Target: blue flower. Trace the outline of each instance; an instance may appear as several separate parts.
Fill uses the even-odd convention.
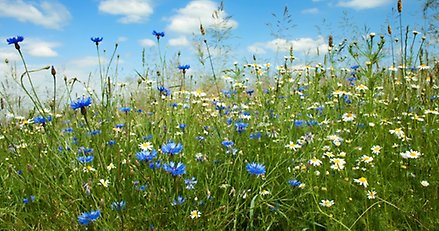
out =
[[[142,161],[150,161],[154,159],[157,155],[157,151],[153,149],[150,153],[150,151],[146,150],[136,153],[136,156],[137,160]]]
[[[189,190],[194,189],[194,187],[197,183],[197,181],[195,177],[190,178],[192,179],[185,179],[184,181],[186,186],[186,190],[187,189]]]
[[[52,120],[52,118],[49,114],[49,116],[47,116],[47,118],[42,116],[38,116],[34,118],[33,119],[34,123],[40,124],[44,124]]]
[[[171,141],[166,144],[162,145],[162,147],[161,149],[165,155],[166,154],[175,155],[181,152],[183,148],[183,145],[179,143],[177,145],[175,142]]]
[[[93,152],[93,149],[91,148],[80,147],[78,150],[78,153],[83,154],[85,154]]]
[[[88,134],[93,136],[101,134],[103,132],[100,130],[94,130],[90,132],[88,132]]]
[[[245,130],[248,126],[250,124],[246,123],[238,122],[239,123],[235,123],[236,131],[239,133],[245,132]]]
[[[155,30],[154,29],[152,33],[155,37],[156,35],[157,40],[161,39],[160,38],[165,36],[165,32],[158,32]]]
[[[307,123],[303,120],[295,120],[294,123],[295,127],[301,127],[305,125]]]
[[[93,211],[93,210],[89,212],[85,212],[78,216],[78,220],[79,224],[83,225],[87,225],[94,221],[96,221],[100,216],[100,210]]]
[[[183,204],[185,202],[185,198],[181,196],[178,196],[176,201],[175,198],[171,204],[174,206]]]
[[[253,139],[260,139],[262,134],[260,133],[262,132],[258,132],[250,134],[250,138]]]
[[[171,173],[174,176],[178,176],[182,175],[186,173],[186,169],[185,171],[186,166],[182,163],[180,162],[177,164],[173,163],[175,162],[171,162],[168,164],[164,164],[163,169],[167,172]]]
[[[131,108],[129,107],[121,107],[119,110],[122,112],[127,113],[131,111]]]
[[[71,107],[73,110],[80,109],[84,108],[88,106],[92,103],[92,101],[91,97],[86,97],[88,98],[83,97],[82,98],[78,98],[77,100],[72,102],[71,105]]]
[[[111,140],[107,142],[108,143],[106,144],[111,146],[116,144],[116,141],[115,140]]]
[[[6,42],[7,40],[8,45],[15,44],[19,44],[17,43],[22,42],[24,41],[24,37],[22,36],[15,36],[17,37],[12,37],[7,39]]]
[[[288,182],[291,186],[295,187],[299,187],[302,183],[296,179],[292,179],[294,180],[289,180]]]
[[[190,69],[190,65],[186,65],[188,64],[184,65],[179,65],[178,68],[180,70],[185,71],[189,69]]]
[[[111,209],[116,211],[120,211],[124,209],[125,209],[126,205],[126,202],[124,201],[116,202],[118,201],[114,202],[111,205]]]
[[[64,133],[72,133],[74,131],[73,128],[69,127],[71,128],[66,128],[61,131]]]
[[[247,171],[251,174],[256,175],[261,175],[265,174],[266,170],[264,165],[256,163],[252,162],[254,163],[248,163],[246,167]]]
[[[232,141],[226,140],[221,143],[227,148],[231,148],[234,144],[234,142]]]
[[[7,40],[8,45],[14,44],[16,49],[19,50],[20,50],[20,45],[18,43],[23,41],[24,40],[23,36],[15,36],[17,37],[12,37],[7,39],[6,42]]]
[[[150,162],[149,167],[154,170],[155,169],[160,169],[161,167],[161,163],[160,161],[156,161],[154,162]]]
[[[171,91],[163,86],[160,86],[156,88],[160,91],[161,94],[167,96],[171,95]]]
[[[185,124],[179,124],[179,128],[183,130],[185,129],[187,125]]]
[[[78,156],[77,159],[80,163],[89,163],[93,161],[94,157],[95,156],[89,155],[91,156]]]
[[[122,123],[121,124],[117,124],[115,127],[115,128],[119,128],[119,129],[124,127],[126,125]]]
[[[361,67],[358,65],[353,65],[355,66],[351,66],[352,71],[353,70],[356,70]]]
[[[103,37],[91,37],[91,41],[95,42],[96,46],[97,45],[103,40]]]

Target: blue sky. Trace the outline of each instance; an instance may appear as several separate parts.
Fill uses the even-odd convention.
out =
[[[181,51],[181,61],[195,67],[199,65],[193,45],[193,34],[199,34],[198,28],[201,21],[207,28],[215,22],[210,17],[221,1],[207,0],[79,0],[75,1],[61,0],[0,0],[0,39],[5,42],[0,43],[0,72],[7,70],[3,60],[18,61],[18,56],[13,46],[7,46],[6,38],[21,35],[25,37],[22,47],[28,63],[37,67],[43,65],[55,65],[60,72],[68,76],[83,76],[90,72],[95,73],[97,69],[96,49],[90,37],[98,36],[105,38],[99,47],[109,53],[113,50],[115,42],[119,43],[118,53],[120,57],[123,76],[134,76],[134,70],[141,70],[141,52],[145,47],[148,62],[153,67],[158,61],[155,37],[151,34],[153,30],[164,31],[167,35],[160,40],[162,52],[169,58],[174,57],[177,51]],[[396,0],[233,0],[224,0],[224,11],[219,14],[219,19],[230,16],[227,26],[231,27],[232,38],[224,42],[233,49],[229,60],[243,62],[250,59],[254,53],[261,60],[275,62],[272,57],[283,57],[288,47],[293,44],[298,57],[314,53],[318,46],[323,51],[326,47],[328,34],[333,34],[336,44],[346,38],[365,34],[365,25],[369,31],[384,35],[389,21],[396,28],[396,15],[393,9],[396,5]],[[410,25],[413,30],[422,31],[421,0],[406,0],[404,4],[404,23]],[[271,13],[281,16],[286,5],[289,10],[295,27],[277,37],[271,35],[267,23],[275,24],[276,19]],[[307,61],[299,58],[298,63]],[[349,19],[343,22],[342,17]]]

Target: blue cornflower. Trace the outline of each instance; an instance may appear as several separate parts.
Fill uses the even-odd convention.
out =
[[[85,154],[93,152],[93,149],[91,148],[80,147],[78,150],[78,153],[83,154]]]
[[[226,140],[221,143],[227,148],[231,148],[234,144],[234,142],[232,141]]]
[[[129,107],[121,107],[119,110],[122,112],[127,113],[131,111],[131,108]]]
[[[88,134],[93,136],[101,134],[103,132],[100,130],[94,130],[90,132],[88,132]]]
[[[94,157],[95,156],[89,155],[91,156],[78,156],[77,159],[80,163],[89,163],[93,161]]]
[[[126,203],[127,202],[123,201],[118,202],[116,201],[111,204],[111,209],[116,211],[120,211],[124,209],[125,209],[126,205]]]
[[[163,165],[163,169],[167,172],[171,173],[174,176],[178,176],[182,175],[186,173],[186,169],[185,171],[186,166],[182,163],[180,162],[176,164],[173,162],[168,163],[170,164],[165,164]]]
[[[358,65],[353,65],[355,66],[351,66],[352,71],[353,70],[356,70],[361,67]]]
[[[73,110],[80,109],[84,108],[88,106],[92,103],[92,101],[91,97],[86,97],[88,98],[83,97],[82,98],[78,98],[77,100],[72,102],[71,105],[71,107]]]
[[[227,125],[231,125],[233,123],[233,119],[231,118],[230,118],[226,119],[226,121]]]
[[[204,141],[205,139],[205,137],[203,136],[198,136],[194,138],[199,141]]]
[[[250,138],[253,139],[260,139],[262,134],[260,133],[262,132],[258,132],[250,134]]]
[[[116,124],[115,128],[119,128],[119,129],[124,127],[126,125],[122,123],[120,124]]]
[[[17,37],[12,37],[7,39],[6,42],[7,40],[8,45],[14,44],[16,49],[18,50],[20,49],[20,45],[18,43],[23,41],[24,39],[24,37],[22,36],[15,36]]]
[[[151,134],[147,135],[149,136],[145,136],[144,135],[143,140],[147,141],[152,139],[153,137],[153,135]]]
[[[179,124],[179,128],[183,130],[187,127],[187,125],[183,123],[181,124]]]
[[[108,143],[106,144],[111,146],[116,144],[116,141],[115,140],[111,140],[107,142]]]
[[[266,170],[264,165],[256,163],[252,162],[254,163],[248,163],[246,167],[247,171],[251,174],[256,175],[261,175],[265,174]]]
[[[165,36],[165,32],[158,32],[155,30],[154,29],[152,33],[155,37],[156,35],[157,40],[161,39],[160,38]]]
[[[294,180],[289,180],[288,182],[291,186],[295,187],[299,187],[302,183],[296,179],[292,179]]]
[[[181,196],[178,196],[176,201],[175,198],[171,204],[174,206],[183,204],[185,202],[185,198]]]
[[[149,167],[154,170],[155,169],[160,169],[161,167],[161,162],[159,161],[154,161],[156,162],[151,162],[149,163]]]
[[[236,131],[239,133],[245,132],[245,130],[248,126],[250,124],[246,123],[238,122],[239,123],[235,123]]]
[[[157,151],[153,149],[151,152],[147,150],[146,150],[136,153],[136,156],[137,160],[142,161],[150,161],[154,159],[157,155]]]
[[[310,120],[306,122],[308,126],[315,126],[319,125],[318,121],[314,120]]]
[[[28,204],[30,202],[34,202],[35,201],[35,197],[36,196],[32,195],[29,197],[23,198],[23,202],[24,204]]]
[[[166,144],[162,145],[161,151],[165,154],[175,155],[181,152],[183,148],[183,145],[179,143],[177,145],[175,142],[171,141]]]
[[[190,65],[186,65],[188,64],[184,65],[179,65],[178,68],[180,70],[184,73],[186,73],[187,70],[190,69]]]
[[[306,123],[304,120],[295,120],[294,123],[295,127],[301,127],[307,124]]]
[[[96,45],[100,45],[99,44],[103,39],[103,37],[91,37],[91,41],[95,42]]]
[[[250,97],[254,92],[254,90],[247,90],[246,92]]]
[[[66,128],[61,131],[64,133],[72,133],[74,131],[73,128],[69,127],[70,128]]]
[[[78,220],[79,224],[83,225],[87,225],[94,221],[96,221],[99,217],[101,213],[100,214],[100,210],[93,211],[93,210],[89,212],[85,212],[78,216]]]
[[[40,115],[41,116],[38,116],[34,118],[33,119],[34,123],[41,124],[45,125],[44,124],[51,121],[52,119],[53,118],[49,115],[48,117],[47,115],[47,118]]]
[[[192,179],[185,179],[184,181],[186,186],[186,190],[187,189],[189,190],[194,189],[194,187],[197,183],[197,181],[195,177],[190,178]]]
[[[19,43],[20,42],[24,41],[24,37],[22,36],[15,36],[17,37],[12,37],[7,39],[7,41],[8,45],[15,44]]]
[[[161,94],[167,96],[171,95],[171,91],[165,87],[164,86],[160,86],[156,88],[160,91]]]

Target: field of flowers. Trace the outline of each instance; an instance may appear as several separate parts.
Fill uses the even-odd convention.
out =
[[[221,77],[214,74],[210,88],[203,88],[192,83],[185,75],[190,66],[165,67],[175,69],[173,83],[158,73],[154,78],[140,75],[139,81],[126,98],[116,94],[127,89],[101,74],[101,87],[77,99],[67,91],[68,102],[60,102],[55,89],[53,99],[46,102],[38,97],[31,83],[31,71],[26,70],[19,81],[34,110],[22,115],[10,111],[11,116],[1,121],[0,146],[0,230],[345,230],[436,230],[439,224],[439,117],[438,62],[421,51],[422,45],[404,59],[396,58],[398,65],[387,67],[381,62],[386,41],[384,37],[371,33],[360,43],[344,42],[335,46],[330,36],[329,49],[322,63],[295,68],[293,49],[281,65],[275,67],[267,63],[231,64]],[[347,51],[355,65],[344,69],[337,64],[337,55],[343,49]],[[23,37],[17,36],[6,40],[21,56],[20,43],[25,42]],[[5,97],[2,101],[2,110],[13,108]],[[91,38],[98,50],[103,37]],[[158,41],[164,37],[164,32],[153,32]],[[57,80],[56,69],[46,68]],[[418,32],[409,33],[414,41]],[[66,83],[75,84],[75,80]]]

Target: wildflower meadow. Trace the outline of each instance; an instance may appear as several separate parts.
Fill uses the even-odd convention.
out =
[[[210,58],[213,43],[207,36],[210,30],[200,25],[200,44],[206,51],[205,72],[190,72],[196,64],[172,62],[159,43],[167,38],[165,31],[157,30],[149,34],[156,42],[157,55],[154,68],[135,74],[136,78],[128,84],[119,84],[115,62],[117,53],[103,53],[101,44],[105,37],[93,37],[87,42],[99,61],[95,84],[89,84],[69,76],[59,76],[56,65],[31,70],[21,46],[28,41],[22,36],[12,36],[2,43],[13,49],[21,58],[12,69],[11,80],[27,106],[19,105],[13,96],[1,94],[1,109],[8,114],[0,120],[0,230],[437,230],[439,224],[439,65],[437,53],[427,47],[427,37],[405,25],[388,25],[388,34],[368,33],[361,39],[336,41],[328,35],[328,49],[318,56],[319,62],[297,66],[294,47],[276,64],[267,63],[254,56],[246,62],[229,62],[223,68]],[[44,96],[34,85],[36,72],[45,74],[53,90]],[[397,1],[398,15],[402,18],[402,1]],[[82,94],[72,90],[76,85],[86,90]],[[23,73],[13,73],[18,67]]]

